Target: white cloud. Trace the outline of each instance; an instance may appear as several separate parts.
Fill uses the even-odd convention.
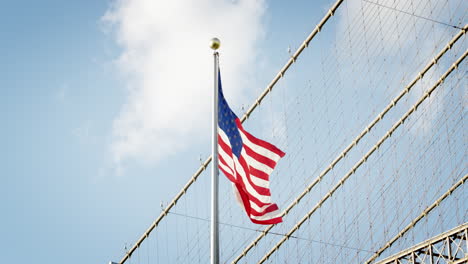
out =
[[[116,166],[129,159],[136,159],[154,162],[183,148],[186,144],[203,137],[209,139],[211,114],[211,93],[213,85],[213,63],[212,52],[208,46],[209,40],[215,36],[220,37],[222,44],[220,49],[223,86],[227,97],[234,103],[239,97],[249,80],[248,67],[256,61],[258,43],[263,35],[262,17],[265,4],[261,1],[251,1],[247,0],[231,1],[208,0],[192,1],[121,0],[115,2],[102,19],[111,25],[117,41],[123,50],[118,60],[118,64],[128,81],[129,92],[127,100],[118,117],[114,120],[113,137],[111,149]]]

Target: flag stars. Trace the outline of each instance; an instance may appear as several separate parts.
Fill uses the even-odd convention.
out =
[[[223,96],[221,85],[219,88],[218,107],[218,124],[220,129],[225,132],[231,146],[232,146],[232,150],[234,155],[239,156],[243,145],[237,126],[236,121],[238,119],[234,112],[233,113]]]

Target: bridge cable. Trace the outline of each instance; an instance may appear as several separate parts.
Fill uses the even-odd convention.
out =
[[[371,250],[353,247],[348,246],[339,244],[332,243],[324,241],[311,239],[303,237],[297,236],[289,236],[289,238],[294,238],[294,239],[307,241],[331,246],[358,251],[362,251],[372,253],[377,253],[377,251],[373,251]],[[179,213],[173,212],[169,212],[169,214],[170,214],[183,217],[202,221],[206,222],[210,222],[210,219]],[[228,226],[246,230],[257,232],[264,232],[261,230],[232,224],[223,222],[219,222],[220,225]],[[283,233],[273,232],[269,232],[269,235],[270,234],[283,237],[288,235]]]
[[[258,263],[262,263],[268,259],[288,238],[291,235],[300,228],[302,224],[306,222],[312,215],[316,211],[323,205],[326,200],[331,197],[336,190],[343,185],[348,178],[355,173],[358,168],[367,161],[367,160],[391,135],[399,126],[403,124],[410,115],[416,111],[418,107],[422,104],[439,85],[452,73],[465,58],[468,54],[468,50],[456,61],[452,65],[430,89],[426,91],[422,97],[410,108],[401,119],[397,121],[387,133],[365,154],[339,182],[293,227],[284,238],[279,241]],[[455,188],[465,181],[467,176],[464,176],[460,184],[455,184]],[[445,195],[442,200],[446,198],[449,195]],[[449,190],[450,194],[454,187]],[[417,220],[418,222],[422,217]],[[269,226],[270,229],[273,226]]]
[[[266,88],[255,101],[240,120],[242,123],[247,120],[255,109],[260,105],[263,100],[272,90],[276,84],[284,75],[293,63],[295,63],[297,59],[304,49],[307,48],[312,39],[317,35],[328,20],[334,13],[344,0],[337,0],[333,6],[329,9],[327,13],[319,23],[290,58],[277,74]],[[153,230],[176,204],[181,197],[185,194],[192,184],[196,181],[203,171],[205,171],[207,167],[212,160],[212,155],[205,160],[205,161],[189,180],[186,184],[166,207],[160,215],[143,234],[135,244],[124,256],[119,263],[124,264],[131,256],[134,252],[150,234]]]
[[[319,176],[311,182],[301,194],[283,211],[282,216],[283,217],[291,211],[293,207],[297,205],[318,183],[322,181],[323,177],[332,170],[339,161],[343,159],[358,142],[388,113],[390,109],[394,107],[403,97],[404,95],[408,94],[417,82],[422,79],[427,72],[435,65],[436,65],[441,57],[465,34],[468,29],[468,24],[461,30],[449,42],[426,66],[417,76],[413,81],[402,90],[399,95],[395,97],[377,117],[353,140],[331,163],[325,170],[321,172]],[[244,251],[231,263],[236,263],[246,255],[249,250],[256,246],[259,241],[268,234],[268,233],[275,225],[270,225],[264,229],[263,233],[261,234],[244,249]]]
[[[415,225],[435,208],[440,205],[440,203],[454,192],[459,186],[463,185],[468,178],[468,174],[464,174],[466,175],[457,182],[446,192],[441,196],[432,204],[428,207],[418,216],[409,224],[394,237],[391,239],[382,247],[370,258],[364,264],[368,264],[374,261],[378,257],[387,249],[391,246],[408,231],[415,226]]]
[[[439,21],[426,17],[412,13],[402,10],[392,7],[388,6],[378,3],[366,0],[361,0],[364,2],[378,6],[384,8],[398,12],[415,17],[429,21],[435,23],[443,25],[449,27],[462,30],[462,28],[458,26],[443,22]]]

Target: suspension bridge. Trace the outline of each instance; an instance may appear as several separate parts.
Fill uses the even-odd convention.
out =
[[[419,1],[339,0],[331,3],[321,20],[311,26],[312,32],[297,44],[296,50],[242,116],[241,120],[252,133],[277,145],[287,153],[271,176],[273,198],[283,211],[284,223],[268,226],[253,225],[235,201],[229,182],[220,175],[220,259],[222,263],[468,263],[468,210],[467,127],[464,122],[468,101],[468,89],[466,74],[468,1],[460,0]],[[161,205],[161,213],[143,234],[135,234],[135,242],[124,251],[118,263],[208,263],[210,259],[209,238],[210,165],[212,158],[208,157],[194,174],[186,176],[187,182],[171,201]]]

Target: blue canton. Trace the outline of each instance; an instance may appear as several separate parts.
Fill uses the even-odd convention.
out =
[[[224,97],[221,85],[221,78],[219,73],[218,78],[219,81],[218,86],[219,87],[218,94],[218,124],[220,129],[222,129],[229,139],[233,154],[239,158],[241,153],[243,143],[235,121],[237,117],[232,110],[231,110]]]

